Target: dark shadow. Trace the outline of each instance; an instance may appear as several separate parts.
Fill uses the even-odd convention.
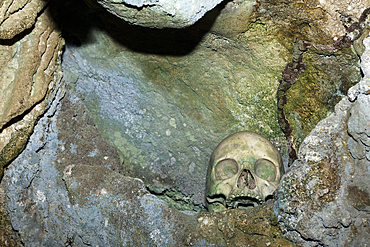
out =
[[[11,46],[15,44],[15,43],[19,41],[32,32],[32,30],[34,27],[33,25],[31,28],[27,29],[20,33],[16,35],[11,39],[0,39],[0,45],[3,46]]]
[[[124,46],[134,51],[143,53],[154,54],[179,56],[188,54],[197,46],[207,32],[209,32],[215,20],[228,1],[226,1],[207,13],[204,17],[197,21],[194,25],[181,29],[168,28],[164,29],[157,29],[131,25],[110,13],[102,7],[93,9],[88,7],[82,0],[69,0],[67,1],[55,0],[59,22],[61,24],[62,32],[67,44],[79,46],[89,42],[89,32],[93,29],[99,29],[108,33],[111,37]]]
[[[66,44],[77,46],[81,45],[88,42],[88,34],[92,29],[94,25],[90,23],[90,19],[95,21],[94,18],[94,11],[90,10],[86,5],[83,0],[69,0],[65,1],[61,0],[55,0],[50,2],[51,12],[54,13],[53,17],[60,27],[62,32],[62,35],[66,42]]]

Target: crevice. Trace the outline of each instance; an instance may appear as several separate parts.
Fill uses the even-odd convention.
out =
[[[297,152],[294,143],[294,139],[292,135],[292,129],[288,120],[285,113],[284,108],[287,102],[287,98],[286,93],[296,82],[296,80],[300,74],[304,72],[304,68],[306,64],[302,62],[302,58],[303,54],[307,49],[307,45],[305,42],[295,39],[294,43],[295,42],[293,50],[292,59],[286,66],[282,74],[282,78],[279,82],[277,93],[277,109],[278,121],[281,131],[283,132],[287,142],[288,153],[289,157],[289,167],[297,158]]]
[[[279,126],[286,139],[289,157],[288,167],[298,158],[296,148],[294,144],[294,138],[292,135],[292,129],[285,113],[284,107],[287,102],[287,98],[286,93],[296,81],[300,74],[303,73],[306,65],[302,60],[304,52],[310,47],[313,47],[318,50],[326,51],[335,53],[336,52],[349,47],[354,44],[352,43],[360,38],[363,33],[364,29],[370,27],[370,21],[369,17],[370,13],[370,8],[366,8],[363,12],[360,17],[358,22],[354,22],[349,16],[343,16],[342,19],[345,23],[343,24],[346,29],[346,34],[340,37],[330,45],[321,45],[295,39],[291,61],[287,64],[282,73],[282,78],[279,82],[277,93],[277,113]]]
[[[170,208],[174,208],[181,211],[191,211],[200,212],[207,211],[206,208],[202,207],[201,205],[197,205],[193,203],[192,197],[187,196],[175,188],[175,189],[172,188],[168,189],[160,190],[146,186],[147,190],[158,198],[164,201]]]

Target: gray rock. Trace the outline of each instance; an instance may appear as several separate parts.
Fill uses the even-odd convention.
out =
[[[370,236],[367,226],[370,221],[369,209],[370,205],[369,197],[370,189],[368,185],[370,181],[370,163],[368,159],[364,159],[365,154],[368,158],[368,112],[369,107],[367,96],[359,92],[354,103],[345,98],[336,105],[334,113],[319,123],[305,139],[300,148],[298,158],[293,164],[292,169],[284,175],[277,191],[277,200],[274,206],[274,211],[285,236],[301,246],[365,246]],[[370,37],[364,43],[369,44]]]
[[[106,164],[101,164],[96,160],[105,159],[99,156],[109,151],[98,146],[95,152],[90,152],[92,157],[97,156],[95,160],[80,160],[80,163],[70,164],[77,159],[73,158],[74,153],[87,156],[84,152],[84,142],[77,142],[74,148],[70,148],[66,141],[62,141],[61,128],[66,119],[60,116],[66,101],[78,104],[78,98],[68,93],[62,103],[63,90],[60,90],[56,98],[46,113],[38,122],[26,148],[8,168],[1,183],[1,188],[7,196],[6,201],[13,228],[18,231],[24,246],[64,246],[68,245],[89,246],[181,246],[192,227],[196,225],[196,215],[190,213],[186,214],[169,208],[165,203],[149,193],[141,180],[124,176],[111,170],[113,156],[105,156]],[[72,121],[82,112],[76,111],[68,121]],[[89,133],[80,131],[77,135],[84,135]],[[98,135],[89,141],[96,142]],[[78,122],[83,125],[83,120]]]
[[[370,95],[359,94],[351,110],[350,115],[348,122],[348,132],[356,141],[361,142],[361,144],[370,147],[370,111],[369,113],[370,105]]]
[[[348,146],[354,158],[359,158],[365,155],[368,160],[370,160],[370,111],[369,113],[370,105],[370,97],[368,94],[370,90],[369,82],[370,74],[370,39],[366,38],[363,42],[365,49],[364,53],[361,57],[361,67],[364,74],[364,77],[362,81],[353,87],[349,89],[348,96],[349,100],[354,101],[354,104],[350,112],[350,116],[348,122],[348,132],[353,139],[357,142],[355,146],[353,141],[349,140]]]
[[[365,51],[361,57],[361,67],[363,74],[364,72],[364,76],[363,80],[352,87],[348,90],[348,97],[350,101],[352,101],[356,100],[357,96],[360,94],[367,94],[370,90],[370,51],[368,47],[370,46],[370,40],[368,39],[364,39],[363,43],[365,47]]]
[[[94,43],[87,42],[80,46],[67,46],[63,61],[63,65],[66,81],[72,85],[83,100],[92,115],[102,136],[119,150],[126,175],[140,178],[153,192],[162,193],[169,189],[176,189],[186,201],[188,197],[197,206],[204,207],[205,177],[211,153],[220,141],[233,132],[245,130],[252,131],[265,136],[280,148],[286,145],[276,119],[275,94],[278,74],[283,67],[282,58],[278,56],[273,56],[269,49],[277,49],[268,45],[251,44],[248,48],[228,39],[209,33],[194,51],[182,56],[147,54],[132,51],[102,31],[92,30],[90,36]],[[262,62],[268,56],[269,64]],[[169,47],[179,43],[168,43]]]
[[[355,141],[354,139],[350,137],[348,140],[347,145],[350,151],[353,158],[357,159],[361,159],[365,157],[366,155],[366,150],[363,144],[360,142]]]
[[[98,0],[97,2],[100,4],[110,12],[116,16],[132,24],[148,27],[161,28],[183,28],[193,24],[202,17],[205,13],[213,8],[223,0],[205,0],[201,1],[195,0],[191,1],[181,0],[109,0]]]

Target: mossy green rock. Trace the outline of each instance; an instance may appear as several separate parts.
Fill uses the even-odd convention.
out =
[[[97,125],[104,138],[117,147],[121,154],[125,174],[142,179],[151,190],[160,191],[170,188],[175,189],[187,197],[191,197],[196,205],[204,205],[204,196],[206,173],[211,153],[220,141],[233,132],[247,130],[263,135],[280,148],[286,144],[276,118],[276,90],[279,79],[288,57],[287,50],[276,41],[274,34],[276,30],[261,22],[253,24],[249,32],[233,40],[211,33],[204,34],[195,45],[184,54],[176,53],[174,47],[182,45],[181,39],[186,40],[197,32],[197,26],[179,32],[175,30],[153,30],[123,26],[118,29],[106,27],[107,32],[94,29],[87,35],[88,41],[78,46],[68,45],[63,62],[65,78],[83,98]],[[128,36],[118,36],[119,30],[129,30],[133,37],[140,36],[147,40],[138,40],[134,47]],[[153,45],[163,41],[157,52],[150,52],[152,48],[140,44],[151,40]]]
[[[82,15],[64,24],[69,43],[63,60],[65,77],[85,102],[104,138],[119,150],[126,175],[141,178],[151,190],[160,193],[173,189],[179,193],[180,198],[191,198],[196,205],[204,205],[204,196],[206,173],[210,155],[219,142],[232,133],[239,131],[252,131],[264,136],[278,148],[286,163],[285,139],[278,124],[276,109],[276,90],[284,67],[291,59],[294,38],[327,44],[331,38],[318,31],[319,24],[327,17],[321,9],[310,10],[306,5],[296,5],[287,9],[286,20],[278,12],[278,6],[261,4],[259,8],[266,8],[266,13],[251,13],[250,8],[245,8],[250,15],[246,19],[247,25],[226,38],[222,24],[223,10],[212,26],[212,12],[193,26],[180,30],[168,29],[158,30],[128,25],[102,13],[100,19]],[[310,130],[329,113],[348,88],[359,80],[361,76],[357,63],[359,59],[351,49],[332,54],[311,49],[303,55],[307,66],[295,85],[288,92],[288,103],[285,107],[293,132],[297,147]],[[298,22],[303,25],[307,21],[317,23],[317,28],[310,32],[301,32],[301,26],[289,21],[300,10],[313,14],[308,17],[298,15]],[[280,18],[288,21],[289,25],[284,25]]]
[[[333,53],[321,51],[311,48],[303,56],[303,61],[307,64],[304,73],[301,74],[294,85],[288,90],[287,95],[288,102],[285,108],[287,117],[293,130],[292,134],[295,138],[297,148],[303,140],[317,124],[320,121],[329,115],[334,111],[334,106],[346,95],[349,88],[359,82],[362,77],[359,62],[359,58],[353,49],[349,48]]]

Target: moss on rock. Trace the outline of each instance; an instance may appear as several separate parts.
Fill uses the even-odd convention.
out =
[[[287,92],[287,103],[285,107],[285,111],[288,119],[293,130],[292,134],[295,138],[296,146],[298,148],[303,140],[317,124],[318,122],[334,112],[334,107],[347,93],[348,89],[360,81],[362,77],[359,65],[359,58],[350,47],[334,53],[331,52],[319,51],[314,48],[310,48],[303,55],[303,60],[306,64],[304,71],[299,77],[296,82]]]

